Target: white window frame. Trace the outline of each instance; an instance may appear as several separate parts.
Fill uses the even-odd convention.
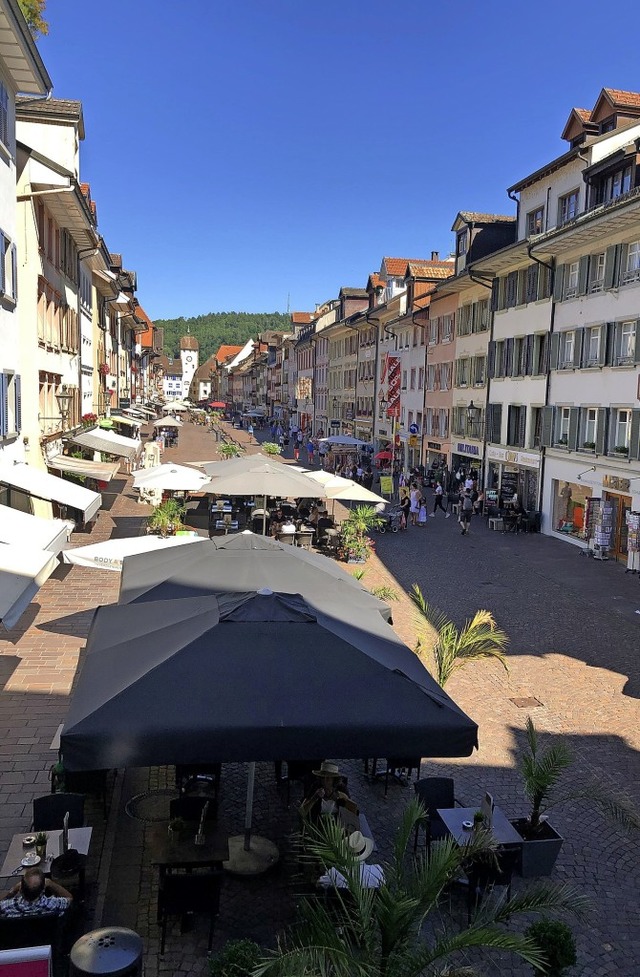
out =
[[[590,273],[588,289],[591,294],[603,291],[604,287],[605,269],[606,253],[602,252],[595,255],[591,256],[590,263]]]
[[[597,431],[598,409],[591,407],[589,408],[585,408],[585,417],[582,441],[583,443],[597,443]]]
[[[579,261],[574,261],[569,264],[567,270],[567,275],[565,283],[564,298],[568,299],[576,297],[578,293],[579,269]]]
[[[594,366],[599,364],[602,338],[602,330],[601,326],[593,326],[588,329],[586,348],[586,362],[587,366]]]
[[[634,319],[630,321],[623,321],[618,324],[618,330],[616,360],[616,365],[628,365],[633,364],[635,351],[635,345],[636,323]]]
[[[632,413],[630,408],[615,408],[613,431],[613,443],[612,448],[621,447],[629,448],[630,440],[631,417]],[[624,420],[621,418],[624,414]]]
[[[544,230],[544,206],[541,206],[527,213],[526,220],[527,224],[526,231],[526,236],[529,237],[541,234]]]
[[[578,216],[579,200],[579,189],[577,188],[560,197],[558,203],[558,225],[563,225],[574,219]]]
[[[560,354],[559,369],[568,369],[573,368],[574,363],[575,339],[575,330],[569,330],[561,334]]]
[[[640,280],[640,240],[629,243],[626,260],[626,266],[622,278],[624,284],[635,281]]]
[[[564,446],[568,444],[569,427],[570,417],[570,407],[560,407],[558,410],[558,421],[557,444]]]
[[[445,314],[442,318],[442,342],[447,343],[451,342],[453,338],[453,314]]]

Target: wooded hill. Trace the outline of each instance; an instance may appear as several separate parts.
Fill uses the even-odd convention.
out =
[[[257,337],[259,333],[269,330],[289,331],[291,323],[290,315],[281,313],[214,312],[192,318],[162,319],[153,320],[155,325],[164,329],[164,353],[171,357],[179,356],[180,338],[189,332],[198,339],[200,346],[199,361],[200,365],[223,344],[236,345],[244,345],[248,339]]]

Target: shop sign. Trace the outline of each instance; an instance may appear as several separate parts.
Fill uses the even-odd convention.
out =
[[[513,450],[492,446],[488,446],[486,452],[487,459],[520,466],[538,469],[540,466],[540,457],[536,454]]]
[[[409,445],[412,449],[413,448],[417,447],[418,443],[418,437],[415,435],[411,435],[408,440]]]
[[[456,450],[458,454],[476,456],[480,456],[480,451],[477,445],[470,444],[462,442],[458,442],[456,446]]]
[[[331,420],[329,425],[333,428],[339,428],[341,424],[341,420]]]
[[[630,480],[628,479],[615,476],[605,475],[603,477],[603,488],[628,493],[630,490]]]
[[[427,447],[432,450],[441,451],[441,444],[436,442],[428,441],[427,443]]]

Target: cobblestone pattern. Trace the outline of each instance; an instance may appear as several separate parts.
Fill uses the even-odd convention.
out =
[[[413,647],[416,633],[413,611],[405,592],[417,581],[431,601],[460,623],[480,606],[488,607],[511,636],[510,673],[491,663],[475,663],[453,677],[447,690],[480,725],[480,749],[472,757],[454,761],[424,760],[421,773],[449,773],[456,778],[456,796],[475,806],[483,789],[491,789],[499,806],[514,816],[527,810],[514,767],[527,713],[510,700],[533,695],[543,704],[532,711],[539,729],[567,739],[577,759],[565,778],[569,792],[595,781],[608,789],[628,792],[640,806],[638,750],[640,737],[638,644],[640,585],[618,565],[584,559],[574,546],[540,536],[501,536],[476,519],[469,537],[461,538],[455,521],[439,515],[406,533],[376,537],[376,553],[369,561],[363,583],[369,587],[392,585],[402,598],[393,607],[395,630]],[[0,850],[5,850],[12,833],[29,827],[32,797],[48,790],[48,770],[55,757],[47,747],[66,711],[67,701],[94,607],[117,600],[118,574],[65,566],[46,583],[19,627],[8,633],[0,650],[0,731]],[[566,839],[554,877],[575,882],[593,901],[588,920],[575,924],[580,958],[575,977],[602,977],[640,971],[640,932],[637,915],[638,846],[582,801],[555,808],[551,820]],[[144,826],[128,817],[121,806],[110,815],[117,818],[113,853],[100,850],[102,831],[98,809],[90,813],[98,829],[91,859],[96,876],[111,869],[102,921],[92,919],[90,907],[86,923],[134,924],[145,938],[147,972],[164,976],[205,972],[206,926],[200,919],[193,933],[181,935],[174,925],[163,960],[158,959],[154,870],[144,859]],[[272,946],[277,930],[292,918],[296,896],[291,884],[295,868],[287,858],[271,875],[253,882],[226,879],[214,947],[235,936],[249,936]],[[348,763],[351,790],[367,814],[382,856],[387,852],[397,819],[411,792],[409,785],[391,784],[386,799],[382,783],[369,784],[358,763]],[[254,826],[286,849],[297,819],[275,787],[271,766],[259,764]],[[139,532],[147,509],[137,503],[129,481],[120,483],[90,534],[74,534],[75,544]],[[231,833],[241,833],[246,785],[243,767],[225,766],[221,810]],[[188,424],[181,430],[179,446],[166,452],[163,460],[190,461],[216,457],[216,442],[209,432]],[[141,791],[171,784],[171,772],[162,768],[149,771],[126,771],[121,802]],[[474,956],[488,973],[519,977],[530,970],[511,958]],[[464,921],[464,907],[455,897],[442,916],[456,927]],[[251,451],[259,450],[256,440],[241,430],[232,434]]]

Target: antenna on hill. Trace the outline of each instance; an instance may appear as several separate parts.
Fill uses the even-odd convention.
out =
[[[288,293],[287,300],[287,309],[286,311],[288,316],[290,313],[290,293]]]

